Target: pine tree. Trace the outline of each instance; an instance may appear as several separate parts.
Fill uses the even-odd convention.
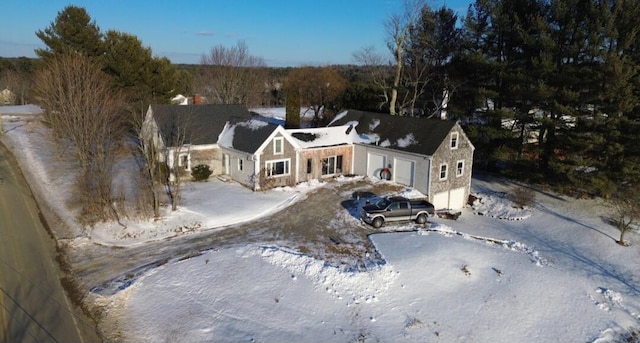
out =
[[[84,8],[71,5],[59,12],[54,22],[48,27],[43,30],[38,30],[35,35],[48,47],[45,49],[36,49],[35,51],[37,56],[43,59],[47,59],[53,56],[69,53],[80,53],[86,56],[93,57],[101,56],[104,51],[103,40],[103,36],[97,24],[92,20],[90,16]]]
[[[293,129],[300,128],[300,97],[298,91],[295,89],[288,89],[286,95],[286,113],[285,128],[289,129]]]

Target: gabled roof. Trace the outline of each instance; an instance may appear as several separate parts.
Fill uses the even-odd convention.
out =
[[[213,144],[217,143],[218,137],[224,128],[226,123],[232,118],[239,118],[243,120],[248,120],[252,116],[248,110],[244,105],[235,105],[214,104],[210,105],[151,105],[150,108],[160,131],[168,146],[174,146],[177,140],[182,140],[184,144],[200,145],[205,144]]]
[[[286,131],[300,148],[315,148],[336,146],[350,144],[360,141],[357,133],[353,126],[349,125],[339,126],[320,128],[294,129],[287,129]]]
[[[358,132],[364,144],[371,144],[408,152],[432,156],[455,125],[455,121],[414,117],[394,116],[388,114],[351,110],[339,113],[329,125],[334,126],[353,125]]]
[[[235,118],[229,121],[220,135],[217,141],[220,146],[252,154],[256,153],[262,145],[280,126],[256,119],[246,120],[238,120]]]

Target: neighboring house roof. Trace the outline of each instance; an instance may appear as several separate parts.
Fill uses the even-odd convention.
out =
[[[207,144],[216,144],[219,136],[228,121],[233,118],[238,118],[247,120],[253,117],[244,105],[233,105],[213,104],[211,105],[151,105],[152,114],[165,141],[168,146],[174,146],[177,140],[184,144],[200,145]]]
[[[339,126],[320,128],[296,129],[287,129],[286,131],[300,148],[313,148],[337,146],[341,145],[352,144],[360,141],[358,134],[352,125],[347,125],[343,126]]]
[[[363,144],[371,144],[408,152],[432,156],[455,125],[456,121],[414,117],[394,116],[387,114],[352,110],[348,110],[337,115],[328,126],[336,126],[353,125],[359,133]]]
[[[272,134],[276,130],[278,129],[279,125],[265,122],[261,120],[255,119],[240,121],[237,118],[229,121],[222,132],[219,136],[217,141],[220,146],[252,154],[256,153],[259,149]]]
[[[189,98],[181,94],[179,94],[172,98],[171,99],[172,104],[184,105],[188,105],[189,103]]]

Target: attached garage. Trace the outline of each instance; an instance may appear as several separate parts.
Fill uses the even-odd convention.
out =
[[[376,154],[369,152],[367,156],[368,167],[367,168],[367,176],[372,177],[380,177],[380,171],[386,167],[386,156],[382,155]]]
[[[393,170],[395,175],[393,180],[397,183],[411,187],[415,186],[414,185],[415,167],[415,162],[411,160],[397,159],[396,157],[395,162]]]
[[[462,187],[435,194],[433,198],[433,203],[436,209],[460,209],[464,207],[466,203],[465,196],[466,192],[464,187]]]

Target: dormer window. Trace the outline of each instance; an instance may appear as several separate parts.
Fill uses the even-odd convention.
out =
[[[458,132],[452,132],[451,134],[451,138],[450,145],[451,149],[457,149],[458,147],[458,140],[459,136]]]
[[[283,154],[283,137],[276,137],[273,142],[274,150],[274,154],[276,155]]]

